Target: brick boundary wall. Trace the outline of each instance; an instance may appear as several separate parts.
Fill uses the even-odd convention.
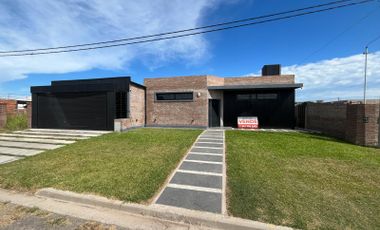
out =
[[[380,105],[376,104],[350,104],[328,103],[306,103],[305,110],[305,129],[319,131],[326,135],[342,139],[354,144],[366,146],[379,146],[379,140],[380,132],[379,134]],[[299,115],[295,117],[299,117]]]
[[[347,104],[347,114],[345,139],[350,142],[355,144],[369,146],[379,146],[379,112],[380,106],[376,104]]]
[[[31,102],[27,102],[27,108],[23,110],[18,110],[17,108],[17,104],[16,100],[2,100],[0,103],[0,129],[3,129],[5,126],[6,125],[7,117],[17,114],[25,113],[27,115],[28,121],[28,128],[31,128],[32,112],[32,104]]]
[[[305,109],[305,128],[312,130],[317,130],[334,137],[344,139],[345,137],[346,114],[347,108],[345,104],[338,104],[316,103],[308,103]]]

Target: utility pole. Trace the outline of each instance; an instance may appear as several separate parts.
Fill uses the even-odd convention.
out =
[[[366,98],[367,82],[367,72],[368,56],[368,49],[369,45],[375,42],[380,39],[380,36],[375,37],[374,39],[367,43],[366,47],[365,45],[365,50],[363,54],[365,55],[365,59],[364,76],[364,82],[363,103],[366,104]]]
[[[365,50],[363,54],[365,55],[365,60],[364,75],[364,86],[363,99],[363,103],[366,104],[366,98],[367,82],[367,70],[368,54],[368,45],[367,47],[366,45]]]

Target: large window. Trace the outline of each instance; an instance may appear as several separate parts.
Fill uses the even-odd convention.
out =
[[[155,100],[158,101],[192,101],[193,99],[193,92],[174,92],[176,93],[170,92],[171,93],[164,92],[166,93],[156,93],[155,96]]]

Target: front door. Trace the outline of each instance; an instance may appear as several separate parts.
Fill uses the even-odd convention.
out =
[[[209,99],[209,127],[220,127],[220,100],[216,99]]]

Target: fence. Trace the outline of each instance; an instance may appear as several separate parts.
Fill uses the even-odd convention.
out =
[[[355,144],[369,146],[379,146],[379,140],[380,132],[379,130],[380,108],[379,104],[354,104],[342,102],[322,103],[305,102],[296,106],[296,123],[298,127],[322,132],[323,134],[342,139]]]

